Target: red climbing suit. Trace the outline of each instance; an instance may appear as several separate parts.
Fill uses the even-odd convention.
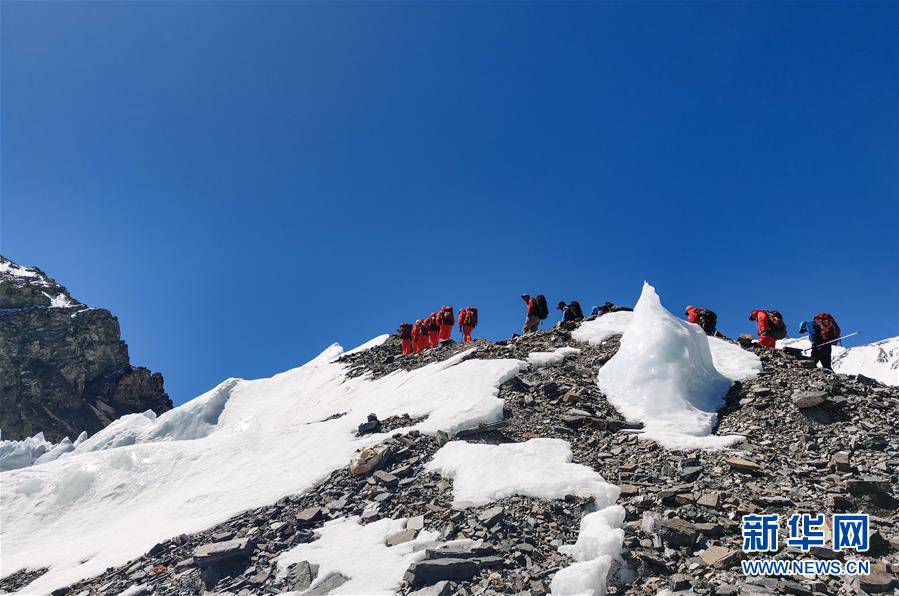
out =
[[[413,329],[413,345],[415,353],[417,354],[428,347],[429,343],[429,336],[427,327],[424,321],[420,320],[417,320]]]
[[[440,324],[439,331],[439,341],[444,341],[450,339],[455,321],[452,306],[444,306],[439,315],[439,320]]]
[[[411,354],[413,347],[413,325],[409,323],[402,323],[399,328],[399,336],[401,340],[403,357]]]
[[[770,349],[774,349],[776,345],[776,341],[774,337],[770,335],[771,325],[769,321],[767,312],[764,310],[753,310],[750,315],[749,320],[757,321],[757,327],[759,338],[758,343],[763,346]]]
[[[471,334],[474,328],[477,324],[477,309],[471,307],[467,307],[459,312],[458,320],[459,328],[463,336],[463,343],[468,343],[473,341]]]
[[[427,324],[430,347],[434,348],[438,346],[439,340],[440,327],[439,318],[439,313],[435,312],[430,315],[427,320]]]

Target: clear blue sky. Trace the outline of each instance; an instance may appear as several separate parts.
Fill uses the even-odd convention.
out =
[[[832,311],[846,331],[861,330],[867,342],[897,334],[897,8],[895,3],[281,3],[127,2],[1,3],[2,15],[2,187],[0,251],[18,262],[41,266],[85,302],[117,313],[134,362],[163,372],[172,398],[181,403],[229,376],[264,377],[304,362],[333,341],[353,346],[444,304],[480,306],[481,334],[498,339],[519,330],[523,314],[519,294],[543,292],[552,300],[577,298],[586,309],[604,299],[632,304],[645,278],[658,287],[664,303],[678,313],[689,302],[717,309],[722,330],[731,335],[753,330],[747,314],[754,307],[780,308],[792,326],[818,310]]]

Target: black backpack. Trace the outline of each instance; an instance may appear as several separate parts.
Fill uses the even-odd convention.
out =
[[[716,332],[717,320],[717,314],[711,310],[703,309],[700,315],[700,325],[707,335],[714,336]]]
[[[549,313],[548,305],[545,296],[541,294],[536,297],[535,299],[537,307],[537,315],[540,320],[544,320],[548,317]]]
[[[584,314],[578,301],[573,301],[568,304],[568,306],[575,320],[580,320],[584,318]]]
[[[780,312],[772,310],[773,311],[766,311],[767,313],[769,324],[769,333],[775,340],[783,340],[787,335],[787,330],[786,325]]]

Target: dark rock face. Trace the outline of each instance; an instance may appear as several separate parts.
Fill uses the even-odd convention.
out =
[[[121,339],[118,321],[108,310],[90,308],[71,297],[66,289],[35,268],[19,266],[0,255],[0,426],[4,439],[22,439],[42,431],[48,440],[56,442],[67,436],[75,438],[82,430],[92,434],[122,415],[152,410],[159,414],[172,408],[172,403],[164,389],[162,375],[130,364],[127,345]]]

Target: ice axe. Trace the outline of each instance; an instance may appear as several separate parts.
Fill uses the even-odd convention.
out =
[[[825,342],[813,347],[819,347],[825,345],[831,344],[842,340],[843,339],[854,336],[859,334],[859,332],[855,332],[848,334],[832,340]],[[802,350],[802,352],[806,352],[814,349],[810,347]]]

